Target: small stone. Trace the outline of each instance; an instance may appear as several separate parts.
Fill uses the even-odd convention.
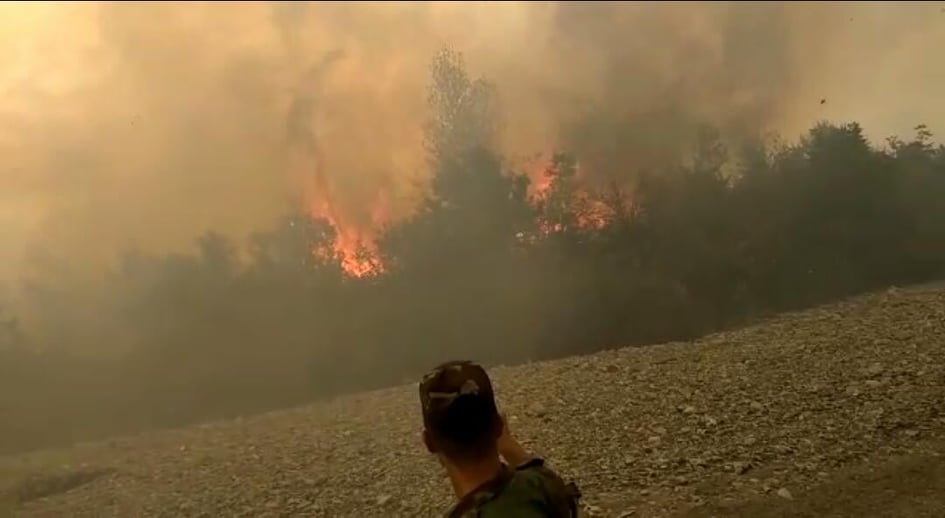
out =
[[[694,406],[688,405],[683,407],[682,406],[681,412],[686,415],[688,415],[692,414],[696,412],[696,408]]]
[[[777,492],[776,494],[780,497],[787,500],[793,500],[793,496],[789,490],[785,488],[780,488]]]
[[[615,365],[611,364],[606,366],[605,371],[609,373],[614,373],[618,371],[620,369]]]
[[[865,383],[868,387],[873,388],[879,387],[882,384],[880,380],[870,379],[865,382]]]
[[[661,442],[661,437],[657,436],[652,436],[648,438],[648,443],[653,446],[658,446]]]
[[[750,408],[754,411],[759,411],[763,410],[763,406],[760,402],[756,401],[752,401],[750,404]]]
[[[391,499],[391,495],[382,494],[377,497],[377,505],[382,506],[387,504]]]
[[[623,511],[619,516],[619,518],[627,518],[631,517],[635,515],[635,511],[633,510],[626,510],[628,511]]]

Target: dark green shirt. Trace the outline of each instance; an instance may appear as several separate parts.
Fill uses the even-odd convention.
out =
[[[448,514],[448,518],[507,518],[512,517],[533,518],[571,518],[576,516],[577,499],[581,496],[573,484],[567,484],[556,474],[544,466],[542,459],[534,459],[515,469],[504,468],[496,478],[484,484],[463,498]]]

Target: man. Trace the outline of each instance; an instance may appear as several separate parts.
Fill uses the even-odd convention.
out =
[[[419,389],[424,426],[423,440],[428,450],[437,456],[446,471],[458,500],[458,504],[447,514],[449,518],[488,517],[554,517],[569,518],[577,516],[577,501],[580,496],[575,484],[565,484],[560,477],[544,466],[542,458],[528,454],[512,436],[507,422],[498,412],[490,379],[481,365],[466,361],[453,361],[439,366],[422,378]]]

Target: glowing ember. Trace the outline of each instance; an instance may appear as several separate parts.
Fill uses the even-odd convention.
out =
[[[526,174],[530,180],[528,196],[531,200],[538,201],[546,198],[553,184],[554,177],[549,172],[553,162],[551,156],[547,154],[540,154],[534,159],[525,163]]]
[[[354,277],[363,277],[376,275],[382,272],[382,267],[380,263],[375,245],[370,241],[363,241],[356,238],[350,239],[347,238],[343,239],[339,237],[336,241],[335,246],[335,250],[338,255],[341,267],[347,275]]]
[[[579,228],[586,229],[600,229],[606,226],[612,215],[613,211],[607,204],[600,200],[591,198],[587,193],[582,191],[578,195],[582,209],[577,215],[577,224]]]

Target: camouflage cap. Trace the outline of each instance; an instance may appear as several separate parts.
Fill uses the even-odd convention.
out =
[[[424,423],[428,429],[439,430],[451,427],[451,406],[464,395],[476,399],[480,404],[474,405],[485,413],[479,417],[488,420],[498,416],[495,403],[492,384],[484,368],[472,361],[452,361],[440,365],[424,376],[419,384],[419,392]],[[477,416],[465,416],[472,419]]]

